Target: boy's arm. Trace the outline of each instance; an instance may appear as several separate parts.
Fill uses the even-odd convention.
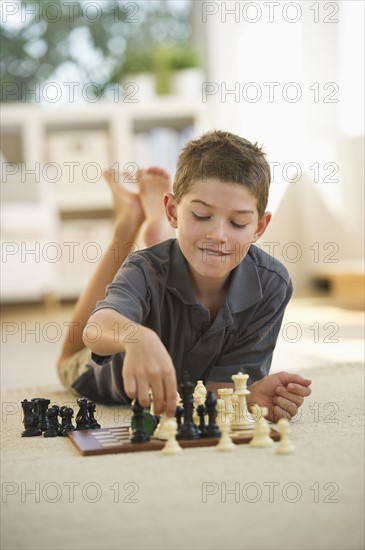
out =
[[[137,398],[142,406],[146,407],[150,404],[149,388],[151,388],[154,401],[154,411],[159,415],[164,409],[168,416],[174,416],[176,407],[176,395],[177,389],[175,369],[170,356],[157,334],[152,330],[131,320],[111,308],[104,308],[95,312],[90,318],[83,332],[83,340],[85,344],[92,352],[102,356],[113,355],[120,352],[125,352],[122,373],[124,388],[128,396],[132,398]]]

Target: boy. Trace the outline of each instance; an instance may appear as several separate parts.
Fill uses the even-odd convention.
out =
[[[250,394],[248,402],[269,406],[269,419],[275,421],[281,417],[292,418],[310,391],[310,381],[298,375],[286,373],[268,375],[273,352],[285,309],[292,293],[290,277],[281,263],[252,245],[263,234],[271,218],[266,209],[270,179],[269,167],[261,150],[243,138],[226,132],[214,131],[188,143],[179,156],[172,195],[167,172],[154,168],[138,173],[139,195],[128,192],[114,180],[111,172],[106,174],[113,193],[116,207],[116,222],[113,243],[106,251],[91,282],[77,305],[73,321],[59,361],[60,377],[67,386],[90,398],[107,404],[125,402],[130,398],[137,398],[144,407],[150,405],[149,388],[153,395],[155,413],[160,414],[164,410],[170,417],[175,413],[177,384],[184,370],[188,370],[193,381],[202,379],[210,390],[232,385],[230,376],[239,371],[249,374]],[[148,248],[127,256],[145,217],[143,236]],[[178,233],[177,239],[169,239],[167,221]],[[93,353],[91,362],[89,350],[82,349],[82,341]],[[106,298],[102,294],[109,283]]]

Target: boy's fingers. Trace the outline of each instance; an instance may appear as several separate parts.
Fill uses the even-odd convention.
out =
[[[298,374],[291,373],[285,372],[279,372],[278,375],[281,382],[283,384],[286,386],[291,383],[300,385],[304,386],[308,386],[313,382],[309,379],[307,379]]]
[[[299,405],[289,400],[282,397],[275,397],[274,396],[273,401],[275,405],[275,409],[277,407],[284,411],[292,417],[296,415],[298,411]]]
[[[296,394],[288,391],[287,389],[282,387],[278,387],[276,390],[276,395],[294,403],[298,406],[302,405],[304,401],[304,397],[301,395]]]
[[[298,395],[300,395],[304,397],[308,397],[311,393],[311,388],[307,386],[299,384],[290,383],[287,385],[287,389],[292,392]]]
[[[148,383],[144,377],[138,377],[137,380],[137,398],[141,406],[145,408],[149,407],[150,404],[149,387]]]
[[[165,400],[166,402],[165,407],[165,411],[167,416],[171,417],[175,416],[176,406],[177,387],[175,371],[170,370],[172,371],[164,377],[165,395]]]
[[[136,381],[133,375],[129,374],[124,371],[123,374],[123,383],[124,389],[129,398],[135,399],[137,392],[137,386]]]
[[[161,414],[163,410],[164,398],[164,392],[163,385],[161,379],[159,379],[151,383],[151,387],[153,403],[153,408],[156,415],[160,415]]]
[[[273,410],[276,422],[281,418],[283,418],[289,421],[291,420],[293,415],[292,415],[286,410],[281,408],[280,406],[276,405]]]

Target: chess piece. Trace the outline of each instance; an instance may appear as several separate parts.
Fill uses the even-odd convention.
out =
[[[73,409],[71,407],[63,406],[60,409],[60,414],[62,419],[61,428],[61,434],[59,435],[66,436],[67,436],[68,432],[76,430],[72,423],[72,420],[74,413]]]
[[[184,410],[182,406],[182,401],[179,392],[177,392],[176,399],[176,406],[175,417],[177,421],[177,427],[178,431],[179,431],[182,425],[182,419],[184,412]]]
[[[197,427],[193,421],[193,385],[189,378],[187,371],[184,371],[183,376],[183,380],[180,386],[182,399],[183,403],[184,413],[184,421],[179,430],[178,429],[177,439],[194,439],[200,437],[199,431]]]
[[[153,434],[153,437],[157,439],[163,440],[167,440],[168,438],[168,432],[166,428],[167,422],[169,418],[164,411],[161,415],[160,420]]]
[[[201,437],[206,437],[207,431],[207,425],[205,421],[206,411],[206,405],[203,403],[198,406],[197,410],[197,414],[199,419],[199,423],[198,427]]]
[[[34,411],[35,404],[33,401],[29,401],[26,399],[21,402],[23,413],[23,418],[24,430],[21,434],[22,437],[33,437],[41,435],[42,433],[41,429],[38,426],[39,420],[37,416]]]
[[[87,409],[89,418],[90,428],[93,429],[100,429],[101,427],[100,425],[94,417],[94,414],[96,410],[96,406],[95,402],[91,401],[87,401]]]
[[[143,427],[143,412],[144,412],[143,408],[137,400],[135,400],[132,406],[133,415],[132,420],[132,424],[134,422],[135,428],[131,437],[130,440],[133,443],[140,443],[149,442],[150,438],[145,431]]]
[[[286,419],[282,418],[277,422],[277,426],[281,437],[276,449],[276,454],[291,454],[295,452],[295,447],[288,437],[288,434],[290,430],[290,424]]]
[[[264,417],[268,411],[267,407],[261,407],[256,404],[251,407],[252,412],[255,414],[256,419],[253,432],[253,437],[249,444],[250,447],[265,448],[273,445],[274,443],[270,436],[270,427],[265,418]]]
[[[165,428],[168,435],[167,441],[165,445],[161,451],[161,453],[165,455],[178,454],[182,451],[182,449],[178,442],[176,438],[177,430],[177,423],[175,418],[168,418],[165,424]]]
[[[240,372],[231,377],[235,385],[235,390],[233,396],[235,399],[235,413],[232,418],[231,428],[233,431],[238,430],[252,430],[254,427],[254,422],[252,417],[248,410],[246,396],[250,394],[250,392],[247,388],[247,382],[249,375]]]
[[[220,437],[221,433],[216,422],[217,413],[216,408],[217,399],[212,391],[208,391],[205,404],[206,408],[206,412],[208,416],[208,424],[206,432],[206,437]]]
[[[90,429],[90,420],[88,415],[87,406],[88,400],[84,397],[76,399],[79,406],[79,410],[76,417],[76,430],[83,430]]]
[[[38,416],[38,428],[43,432],[47,429],[46,416],[46,412],[50,403],[50,400],[45,398],[32,398],[32,402],[35,404],[34,409],[35,414]]]
[[[225,404],[223,400],[218,400],[217,405],[218,417],[217,415],[218,424],[221,434],[218,444],[216,446],[216,450],[221,451],[230,451],[235,450],[236,446],[233,442],[230,436],[231,426],[230,414],[225,414]]]
[[[231,423],[233,420],[235,411],[232,402],[233,388],[219,388],[218,391],[219,398],[224,401],[225,405],[225,414],[230,416]]]
[[[56,405],[52,405],[52,408],[56,410],[56,412],[55,427],[56,425],[59,432],[59,436],[62,430],[62,426],[60,422],[59,424],[58,418],[60,414],[60,408],[59,406],[55,404]]]
[[[56,437],[61,434],[60,433],[58,423],[58,407],[56,408],[53,406],[46,411],[47,427],[46,431],[44,432],[43,436],[47,438],[52,437]]]
[[[193,402],[194,406],[193,413],[193,420],[195,424],[198,424],[200,419],[199,418],[197,411],[199,405],[206,403],[205,402],[207,391],[206,387],[204,385],[202,380],[198,380],[194,389],[193,396]]]

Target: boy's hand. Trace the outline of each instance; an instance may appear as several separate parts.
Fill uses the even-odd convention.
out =
[[[249,389],[251,393],[248,397],[249,406],[255,403],[262,406],[267,406],[269,411],[267,417],[269,421],[277,422],[281,417],[290,420],[296,415],[305,398],[311,394],[310,384],[312,380],[306,379],[299,375],[285,372],[281,372],[267,376],[251,385]]]
[[[150,406],[149,388],[151,388],[153,396],[154,410],[155,414],[160,415],[164,410],[168,416],[174,416],[176,408],[176,397],[177,387],[175,370],[170,356],[156,333],[145,327],[139,326],[138,341],[134,341],[129,343],[125,343],[125,355],[122,372],[124,388],[128,396],[133,399],[137,398],[139,402],[144,408]]]

